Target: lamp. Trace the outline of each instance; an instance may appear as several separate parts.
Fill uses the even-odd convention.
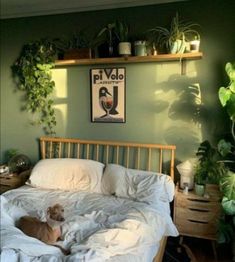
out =
[[[194,169],[192,163],[188,160],[176,166],[177,169],[181,176],[180,177],[180,188],[184,189],[187,184],[189,190],[192,189],[193,189],[194,183]]]

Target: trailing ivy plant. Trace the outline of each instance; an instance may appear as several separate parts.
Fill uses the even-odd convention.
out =
[[[19,57],[16,61],[14,65],[12,66],[13,74],[16,79],[17,83],[17,89],[24,91],[25,93],[24,101],[25,103],[22,109],[27,111],[33,114],[33,119],[32,124],[38,124],[42,126],[46,134],[55,134],[55,129],[56,123],[55,112],[52,106],[53,102],[51,95],[54,89],[55,85],[54,81],[52,80],[51,69],[55,66],[54,61],[55,61],[56,49],[54,44],[46,39],[42,39],[31,43],[25,44],[23,47]]]

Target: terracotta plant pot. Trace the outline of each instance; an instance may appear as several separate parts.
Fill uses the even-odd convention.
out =
[[[92,52],[91,48],[79,48],[77,49],[73,49],[67,50],[64,54],[64,59],[88,59],[92,58]]]

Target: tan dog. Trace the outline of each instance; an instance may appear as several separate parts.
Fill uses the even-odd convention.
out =
[[[26,235],[36,238],[47,244],[52,245],[54,245],[54,243],[60,239],[61,235],[61,224],[65,221],[64,216],[64,210],[62,206],[58,204],[57,204],[52,207],[47,208],[47,222],[43,222],[38,219],[39,218],[29,216],[25,216],[21,217],[19,221],[18,226]],[[55,245],[56,246],[60,248],[64,254],[68,254],[67,250],[66,252],[61,246]]]

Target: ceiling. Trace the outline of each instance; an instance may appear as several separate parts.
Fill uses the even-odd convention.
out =
[[[1,19],[21,17],[37,16],[42,15],[59,14],[76,12],[96,10],[125,7],[137,6],[154,4],[174,2],[183,1],[181,0],[0,0],[1,5],[0,14]]]

